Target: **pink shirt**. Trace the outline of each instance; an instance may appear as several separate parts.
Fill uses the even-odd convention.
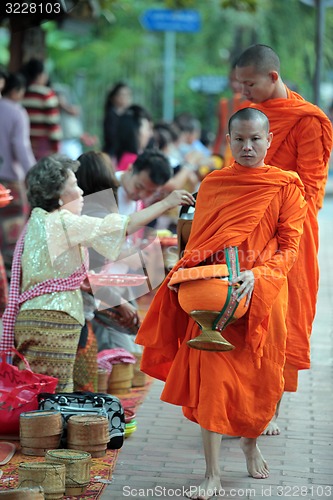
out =
[[[119,162],[118,163],[117,167],[117,171],[123,171],[127,170],[130,164],[134,163],[134,162],[137,158],[138,155],[133,153],[125,152],[121,157]]]

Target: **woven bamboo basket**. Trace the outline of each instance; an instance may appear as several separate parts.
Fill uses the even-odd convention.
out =
[[[0,499],[3,500],[43,500],[45,499],[43,487],[39,486],[38,487],[24,488],[18,488],[7,490],[0,491]]]
[[[147,377],[145,373],[140,370],[140,366],[142,357],[142,353],[132,353],[132,355],[136,358],[136,362],[133,366],[133,370],[134,372],[132,382],[132,387],[144,387],[147,381]]]
[[[20,414],[20,442],[22,449],[22,453],[27,455],[44,456],[47,449],[54,449],[59,447],[63,428],[61,413],[59,411],[49,410],[37,410]]]
[[[45,462],[64,464],[66,468],[65,485],[65,496],[75,496],[84,494],[90,481],[91,454],[87,452],[68,449],[59,449],[55,450],[50,450],[45,453]]]
[[[108,390],[107,392],[110,394],[124,394],[130,391],[132,384],[133,375],[134,373],[133,368],[133,364],[127,363],[112,364],[112,370],[109,377]]]
[[[109,377],[109,373],[107,370],[103,369],[99,368],[101,369],[98,369],[98,392],[101,393],[107,393]]]
[[[65,480],[66,468],[64,464],[57,464],[42,462],[26,462],[24,463],[20,463],[18,467],[18,486],[22,487],[39,486],[43,487],[45,499],[50,500],[57,500],[63,498],[65,491]]]
[[[93,458],[101,457],[106,454],[107,444],[110,439],[108,418],[100,415],[74,415],[69,418],[67,425],[67,446],[71,449],[84,451],[90,453]]]

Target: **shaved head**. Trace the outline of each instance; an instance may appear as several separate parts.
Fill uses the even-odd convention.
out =
[[[260,44],[256,44],[251,46],[242,53],[236,62],[236,66],[240,68],[251,66],[253,66],[256,72],[261,73],[267,73],[271,71],[275,71],[280,74],[280,61],[278,56],[270,46]]]
[[[260,121],[264,130],[268,133],[270,126],[269,121],[267,117],[264,113],[257,109],[253,108],[245,108],[238,111],[234,114],[231,117],[228,124],[228,132],[230,136],[234,121]]]

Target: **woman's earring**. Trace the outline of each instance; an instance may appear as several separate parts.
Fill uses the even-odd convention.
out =
[[[59,205],[59,206],[63,206],[63,204],[64,204],[62,199],[59,199],[59,203],[58,201]]]

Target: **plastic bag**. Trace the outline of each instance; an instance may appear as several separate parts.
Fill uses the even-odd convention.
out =
[[[19,422],[21,413],[38,409],[38,394],[45,392],[54,393],[59,380],[54,377],[42,374],[34,373],[31,369],[27,360],[15,348],[11,351],[1,351],[0,354],[1,361],[0,366],[0,435],[19,435]],[[15,366],[8,363],[6,358],[12,351],[25,363],[26,369],[22,370]]]

